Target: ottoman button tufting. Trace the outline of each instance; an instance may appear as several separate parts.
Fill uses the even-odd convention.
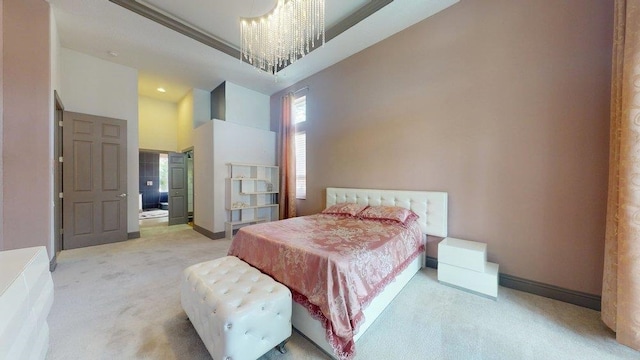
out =
[[[275,347],[280,351],[284,352],[284,344],[291,335],[291,317],[292,305],[291,292],[287,288],[236,257],[229,256],[191,266],[184,271],[181,288],[181,302],[184,310],[213,359],[256,359]]]

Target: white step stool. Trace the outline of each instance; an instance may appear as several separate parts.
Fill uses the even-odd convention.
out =
[[[275,347],[284,353],[284,343],[291,335],[292,296],[288,288],[234,256],[229,256],[189,266],[183,273],[181,296],[182,306],[214,360],[251,360],[256,359]]]
[[[441,283],[468,290],[475,293],[489,297],[493,299],[497,299],[498,293],[498,275],[499,265],[487,261],[486,248],[486,244],[477,242],[447,237],[438,244],[438,279]]]

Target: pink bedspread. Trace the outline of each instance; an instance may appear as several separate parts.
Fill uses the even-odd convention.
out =
[[[318,214],[244,227],[239,230],[230,247],[229,254],[238,257],[289,287],[294,296],[294,300],[306,307],[316,319],[321,320],[327,331],[327,338],[340,359],[349,359],[354,355],[355,347],[353,337],[364,318],[362,311],[371,300],[424,250],[421,232],[418,223],[414,222],[405,228],[401,225],[329,215]]]

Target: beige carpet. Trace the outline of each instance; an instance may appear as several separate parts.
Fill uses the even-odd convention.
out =
[[[210,359],[209,355],[181,308],[179,297],[179,281],[182,270],[191,264],[226,255],[229,244],[227,240],[209,240],[184,225],[169,227],[159,222],[159,226],[141,227],[143,238],[120,243],[61,252],[54,275],[55,299],[49,318],[51,344],[47,359]],[[640,359],[640,353],[616,343],[613,334],[600,321],[598,312],[564,303],[500,287],[499,301],[490,300],[438,284],[434,269],[425,269],[414,277],[408,285],[357,344],[357,359],[609,359]],[[289,353],[282,355],[272,350],[260,359],[267,360],[327,359],[323,353],[295,332],[287,347]]]
[[[168,210],[148,210],[139,213],[139,220],[151,219],[168,217]]]

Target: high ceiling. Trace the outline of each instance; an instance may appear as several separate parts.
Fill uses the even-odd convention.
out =
[[[338,35],[319,48],[280,72],[277,77],[258,70],[240,60],[157,23],[110,1],[104,0],[49,0],[53,7],[61,46],[137,69],[140,75],[139,94],[176,102],[192,87],[210,91],[224,81],[229,81],[250,89],[270,95],[326,68],[454,4],[459,0],[396,0],[391,2]],[[162,14],[207,36],[218,40],[236,49],[240,47],[239,18],[262,15],[274,6],[276,0],[137,0],[138,4]],[[326,27],[335,29],[373,3],[385,4],[390,1],[366,0],[326,0]],[[156,91],[156,87],[163,87],[168,91],[163,94]]]

